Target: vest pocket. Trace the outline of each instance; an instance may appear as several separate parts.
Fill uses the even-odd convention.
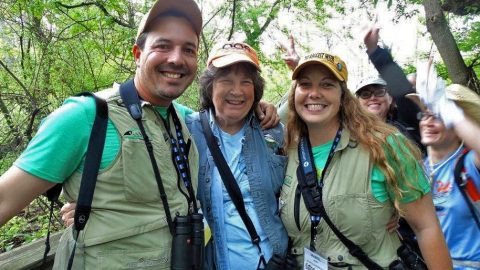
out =
[[[140,139],[124,139],[122,145],[123,175],[125,199],[131,202],[152,202],[159,201],[160,197],[151,162],[144,141]],[[156,160],[159,167],[160,173],[162,175],[161,161],[157,155],[155,155]],[[159,147],[157,144],[153,143],[154,150]],[[165,177],[162,177],[162,181],[164,185],[166,184]]]
[[[99,252],[97,257],[98,259],[98,269],[104,270],[107,269],[155,269],[161,270],[166,269],[170,269],[170,248],[164,247],[160,247],[155,249],[115,250],[110,250]]]
[[[328,214],[332,221],[342,233],[357,245],[363,245],[372,240],[372,216],[367,194],[348,194],[344,195],[335,196],[329,203],[331,207],[327,207]],[[333,232],[329,231],[333,237]],[[329,225],[324,224],[325,228]]]

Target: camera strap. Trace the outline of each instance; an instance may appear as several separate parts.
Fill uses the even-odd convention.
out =
[[[473,182],[469,177],[466,171],[464,161],[467,154],[471,150],[465,147],[456,162],[454,169],[454,177],[455,181],[459,188],[459,190],[463,197],[472,215],[472,216],[478,227],[480,230],[480,219],[479,217],[480,213],[478,209],[480,208],[476,208],[475,204],[479,206],[476,207],[480,207],[480,193],[476,188]]]
[[[158,166],[153,151],[153,146],[145,130],[142,120],[142,110],[139,96],[133,80],[130,80],[120,85],[120,94],[125,105],[130,115],[137,123],[142,134],[150,159],[161,198],[170,232],[173,236],[174,231],[172,218],[168,204],[168,200]],[[173,163],[176,169],[177,176],[182,179],[190,197],[186,196],[188,202],[193,204],[194,212],[198,212],[198,208],[191,183],[187,154],[188,148],[183,138],[180,122],[174,108],[171,104],[167,112],[171,115],[175,125],[177,140],[169,133],[169,139],[171,146]],[[169,126],[165,123],[165,128],[169,131]]]
[[[226,189],[245,225],[253,243],[258,249],[260,256],[259,265],[258,263],[257,269],[259,269],[262,264],[266,267],[266,261],[260,246],[260,239],[252,221],[245,210],[244,200],[239,187],[225,159],[218,146],[217,140],[215,139],[209,124],[208,113],[205,109],[200,112],[200,118],[204,136],[215,163]]]
[[[297,169],[297,174],[298,184],[297,189],[300,189],[304,200],[305,205],[311,216],[311,221],[312,227],[311,234],[310,249],[315,251],[314,243],[317,231],[316,228],[319,224],[320,218],[323,218],[326,223],[343,244],[348,248],[350,254],[356,258],[369,269],[377,270],[384,269],[369,258],[367,254],[357,245],[347,238],[332,222],[327,213],[322,200],[322,193],[324,178],[326,172],[334,155],[337,146],[341,138],[342,128],[340,127],[335,137],[327,159],[326,163],[319,180],[317,182],[317,176],[310,142],[308,136],[301,137],[298,147],[298,154],[300,163]]]

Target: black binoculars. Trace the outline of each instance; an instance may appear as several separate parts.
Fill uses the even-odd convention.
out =
[[[265,270],[295,270],[296,268],[296,262],[295,258],[291,255],[289,254],[285,256],[277,255],[279,254],[274,254],[268,262],[265,268]]]
[[[426,270],[428,269],[425,263],[422,258],[409,247],[406,245],[402,245],[398,248],[397,253],[398,257],[399,256],[401,260],[397,260],[393,262],[393,263],[389,265],[389,270]]]
[[[203,215],[201,214],[195,213],[185,216],[176,216],[174,220],[174,233],[172,242],[171,265],[171,270],[198,269],[203,269],[204,265],[204,234]]]

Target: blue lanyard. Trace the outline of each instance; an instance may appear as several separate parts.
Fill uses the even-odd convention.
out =
[[[302,170],[303,175],[306,186],[316,190],[310,194],[316,194],[320,197],[315,201],[321,203],[322,197],[322,189],[324,184],[324,180],[325,174],[329,166],[334,155],[336,149],[341,138],[342,130],[341,125],[337,132],[333,142],[325,165],[319,180],[317,177],[317,173],[314,161],[311,144],[308,136],[301,137],[299,144],[299,148],[298,155],[299,153],[300,166]],[[317,232],[317,227],[320,221],[321,217],[320,215],[315,215],[310,211],[311,229],[311,236],[310,249],[315,251],[314,242]],[[307,209],[311,208],[307,205],[306,205]]]
[[[164,121],[165,127],[168,133],[169,141],[171,145],[172,159],[176,169],[178,175],[182,180],[189,194],[190,195],[185,194],[180,190],[187,198],[191,203],[194,199],[193,192],[191,184],[191,179],[188,158],[189,145],[185,141],[183,137],[181,124],[175,110],[171,104],[167,110],[167,120],[161,119]],[[168,123],[168,115],[171,115],[175,129],[175,137],[171,134]],[[195,202],[193,204],[194,210],[197,211]]]

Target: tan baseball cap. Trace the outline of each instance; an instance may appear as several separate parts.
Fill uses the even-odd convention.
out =
[[[195,1],[191,0],[158,0],[144,16],[141,21],[138,28],[136,38],[137,38],[148,29],[149,25],[161,14],[166,12],[175,11],[185,16],[193,26],[194,30],[199,37],[202,29],[202,17],[201,12],[198,6]]]
[[[309,65],[316,64],[321,64],[325,66],[341,81],[347,82],[348,78],[348,73],[346,65],[344,61],[337,56],[326,53],[320,52],[318,53],[313,53],[301,58],[299,65],[295,69],[292,75],[292,79],[295,80],[302,69]]]
[[[207,66],[212,65],[215,67],[220,68],[228,66],[237,63],[241,62],[245,62],[253,64],[260,71],[260,64],[257,53],[252,47],[245,43],[239,42],[227,42],[212,54],[207,61]]]

